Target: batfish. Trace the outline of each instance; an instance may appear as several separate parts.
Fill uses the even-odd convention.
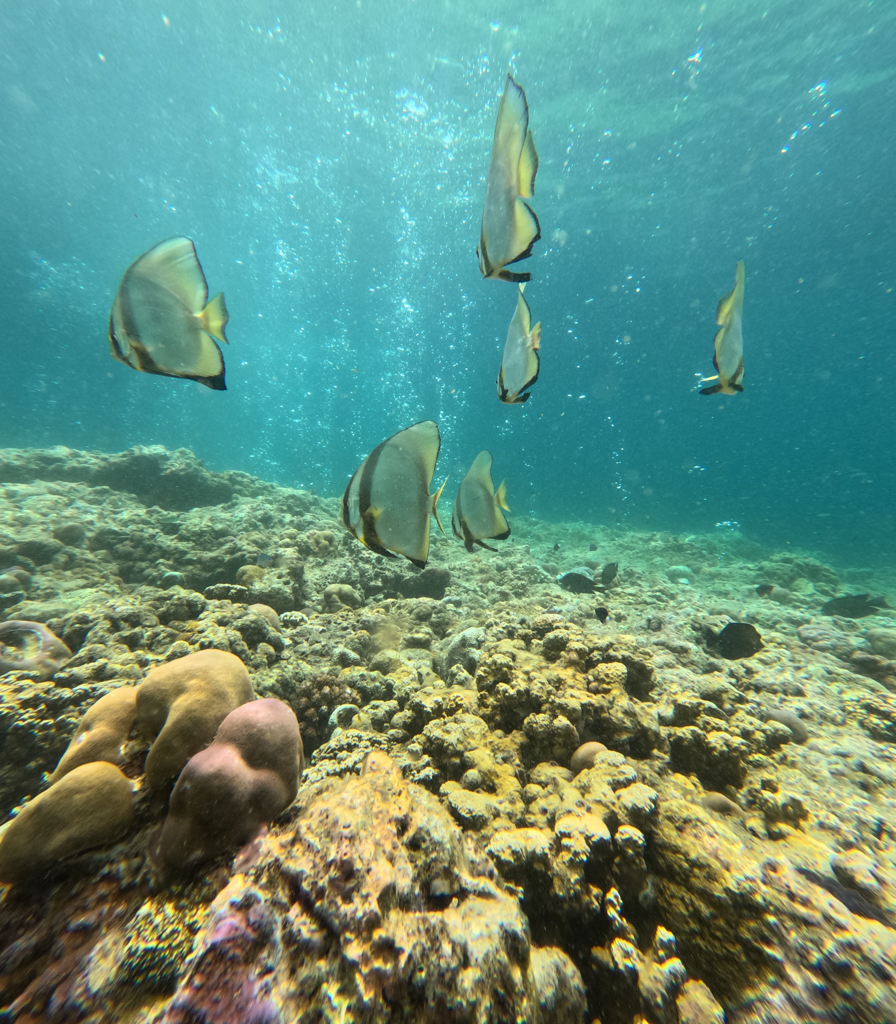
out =
[[[435,421],[427,420],[415,424],[389,437],[374,449],[352,476],[342,499],[342,520],[347,529],[369,549],[384,556],[393,557],[395,553],[403,555],[421,569],[426,566],[430,541],[430,514],[435,517],[440,529],[444,530],[438,516],[437,504],[446,483],[433,495],[429,491],[440,448],[440,434]]]
[[[539,350],[542,327],[541,321],[531,328],[531,311],[523,295],[524,284],[518,286],[517,308],[509,326],[497,382],[498,398],[504,404],[521,404],[529,399],[528,389],[537,381],[540,368]]]
[[[229,317],[222,292],[208,302],[208,287],[191,238],[179,236],[161,242],[139,257],[126,271],[118,288],[108,324],[112,357],[139,371],[165,376],[192,379],[214,390],[226,390],[224,359],[216,341],[228,343],[224,331]]]
[[[502,510],[510,511],[506,501],[506,486],[504,482],[495,490],[491,474],[493,458],[489,451],[481,451],[459,486],[452,514],[452,530],[455,536],[463,540],[467,551],[472,553],[474,544],[493,551],[497,550],[482,541],[489,539],[503,540],[508,538],[511,531]]]
[[[538,159],[531,132],[528,128],[528,106],[524,92],[508,74],[498,113],[488,174],[477,254],[482,275],[487,279],[500,279],[514,282],[529,281],[531,274],[510,272],[506,266],[531,256],[533,244],[541,237],[538,219],[526,200],[533,196]]]
[[[744,262],[740,259],[736,266],[736,281],[734,289],[720,300],[717,308],[716,321],[719,327],[714,340],[714,353],[713,362],[718,374],[703,381],[718,380],[717,384],[700,390],[701,394],[714,394],[720,392],[729,396],[744,390],[741,383],[744,371],[743,360],[742,320],[745,274]]]

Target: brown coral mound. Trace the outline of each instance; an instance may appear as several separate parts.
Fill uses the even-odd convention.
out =
[[[122,748],[136,719],[136,706],[137,688],[125,686],[111,691],[90,707],[79,723],[76,732],[65,753],[49,779],[51,784],[56,782],[78,766],[96,761],[103,761],[120,766],[123,760]]]
[[[137,691],[137,723],[144,737],[153,741],[145,765],[146,784],[149,789],[158,789],[177,776],[191,756],[211,743],[219,725],[232,710],[255,696],[248,674],[240,659],[229,653],[211,649],[194,653],[153,669]]]
[[[102,761],[79,766],[31,802],[7,827],[0,842],[0,882],[17,883],[29,881],[39,876],[57,861],[89,849],[111,844],[126,831],[133,817],[132,785],[117,767]]]
[[[295,797],[303,764],[302,744],[296,717],[287,705],[276,699],[266,698],[247,703],[232,711],[223,721],[212,744],[192,757],[180,775],[171,796],[169,813],[160,833],[155,859],[166,869],[183,867],[253,841],[263,827],[288,806]]]

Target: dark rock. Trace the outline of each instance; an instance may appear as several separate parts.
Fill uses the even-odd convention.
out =
[[[82,524],[75,522],[66,522],[58,525],[53,528],[53,537],[64,545],[76,547],[81,545],[84,540],[86,532]]]
[[[387,596],[401,596],[407,598],[414,598],[427,597],[439,600],[443,599],[451,578],[450,570],[441,568],[428,568],[419,573],[392,577],[384,583],[384,589]]]

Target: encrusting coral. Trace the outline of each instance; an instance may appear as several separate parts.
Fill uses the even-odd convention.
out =
[[[300,731],[293,711],[280,700],[265,698],[246,703],[227,714],[210,745],[190,758],[178,779],[170,798],[168,814],[158,837],[152,858],[164,870],[179,869],[251,842],[263,828],[291,804],[296,794],[304,762]]]
[[[151,790],[158,789],[174,779],[193,755],[208,746],[224,718],[237,707],[253,699],[254,693],[247,671],[240,659],[229,653],[211,649],[193,653],[153,669],[139,688],[137,695],[137,721],[140,732],[151,744],[145,766],[146,785]]]

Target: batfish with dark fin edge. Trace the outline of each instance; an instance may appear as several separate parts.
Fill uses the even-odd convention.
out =
[[[389,437],[374,449],[362,463],[351,478],[342,499],[342,520],[347,529],[370,550],[390,558],[400,553],[421,569],[427,564],[430,541],[430,515],[434,516],[441,530],[445,532],[438,515],[437,505],[445,483],[433,495],[429,492],[440,448],[440,434],[435,421],[427,420],[415,424]]]
[[[213,390],[226,390],[223,354],[215,341],[228,343],[225,332],[229,317],[222,292],[208,301],[208,286],[192,240],[181,235],[161,242],[139,257],[126,271],[119,285],[110,316],[109,339],[113,358],[144,373],[195,380]]]
[[[716,320],[719,329],[715,335],[713,362],[718,374],[704,379],[701,383],[718,380],[717,384],[700,390],[700,394],[710,395],[717,393],[731,395],[744,391],[741,383],[744,373],[742,327],[745,269],[744,260],[739,260],[736,266],[736,281],[734,289],[720,300],[717,307]]]
[[[830,616],[837,616],[856,619],[879,613],[883,610],[892,610],[883,596],[872,598],[869,593],[853,595],[847,595],[833,598],[822,605],[821,610],[823,615]]]
[[[523,294],[524,285],[520,284],[518,290],[517,307],[509,326],[497,382],[498,399],[505,404],[522,404],[530,398],[529,390],[538,379],[540,368],[540,357],[539,353],[542,325],[540,321],[531,327],[531,312]]]
[[[515,282],[529,281],[531,274],[508,271],[505,266],[530,257],[534,243],[542,237],[538,219],[526,200],[533,196],[538,165],[538,158],[531,132],[528,127],[529,114],[525,93],[508,73],[497,117],[487,181],[477,254],[482,275],[487,279],[498,279]]]
[[[467,551],[472,553],[474,544],[491,551],[497,550],[483,542],[488,539],[503,540],[510,536],[511,530],[502,510],[510,511],[506,501],[506,485],[503,481],[495,491],[491,473],[493,458],[489,451],[482,451],[477,456],[459,486],[452,514],[452,533],[463,541]]]

